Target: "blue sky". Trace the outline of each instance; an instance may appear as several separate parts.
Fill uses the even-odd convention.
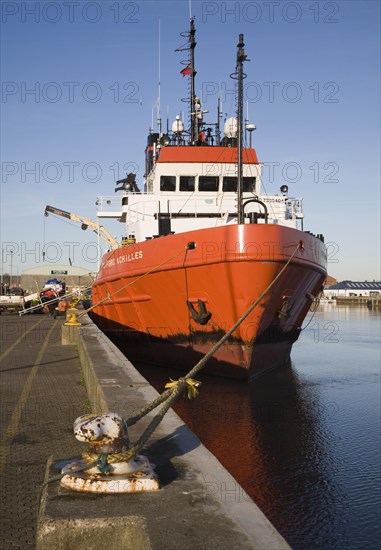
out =
[[[157,95],[159,19],[161,32],[161,107],[163,117],[171,120],[186,106],[179,100],[187,95],[187,79],[180,76],[182,54],[173,51],[185,42],[179,33],[189,28],[189,5],[187,1],[86,2],[69,0],[62,2],[2,2],[1,195],[1,234],[4,272],[10,272],[10,250],[14,250],[13,274],[42,263],[42,247],[50,242],[47,261],[67,264],[71,261],[90,270],[96,270],[96,236],[54,217],[43,218],[46,203],[94,218],[96,195],[114,195],[114,181],[135,168],[140,184],[144,170],[144,148]],[[238,34],[243,32],[248,56],[246,90],[250,120],[258,126],[253,138],[259,159],[264,163],[264,188],[269,192],[277,191],[284,182],[289,186],[291,196],[304,197],[305,229],[324,234],[328,244],[329,273],[339,279],[380,279],[380,188],[380,3],[376,1],[296,2],[194,2],[191,7],[196,19],[196,88],[214,123],[219,92],[222,96],[224,113],[234,115],[233,82],[228,76],[234,71]],[[109,223],[110,231],[119,237],[123,234],[122,224]]]

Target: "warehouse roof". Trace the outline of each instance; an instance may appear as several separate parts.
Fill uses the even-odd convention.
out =
[[[78,276],[89,275],[89,270],[78,266],[59,264],[53,264],[46,263],[26,270],[22,272],[22,275],[36,275],[55,276],[59,277],[70,276]]]
[[[356,290],[381,290],[381,281],[367,281],[359,282],[349,281],[345,281],[339,282],[335,284],[328,287],[331,290],[351,290],[349,289]]]

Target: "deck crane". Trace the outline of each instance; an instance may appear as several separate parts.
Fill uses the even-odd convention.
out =
[[[45,216],[47,216],[51,213],[71,220],[80,223],[83,230],[85,230],[89,227],[113,249],[119,248],[119,244],[109,232],[102,226],[98,223],[92,220],[76,214],[68,212],[52,206],[47,205],[45,209]]]

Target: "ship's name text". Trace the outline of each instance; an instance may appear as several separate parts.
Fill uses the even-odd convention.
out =
[[[123,255],[120,256],[116,258],[111,258],[106,262],[105,266],[106,268],[114,266],[118,264],[121,264],[129,262],[137,261],[143,257],[143,252],[141,251],[136,251],[136,252]]]

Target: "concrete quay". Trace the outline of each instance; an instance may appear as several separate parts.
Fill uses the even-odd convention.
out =
[[[89,550],[107,547],[111,549],[205,549],[256,549],[265,550],[290,548],[246,493],[173,411],[169,411],[143,451],[155,466],[162,487],[158,492],[110,495],[100,495],[68,491],[56,482],[49,484],[44,493],[39,515],[36,542],[38,550],[85,548]],[[68,334],[65,326],[64,345],[55,341],[53,346],[46,346],[40,360],[40,366],[51,364],[51,353],[65,355],[81,365],[87,392],[87,410],[74,411],[78,416],[89,411],[89,404],[95,412],[116,411],[127,418],[156,397],[157,393],[107,337],[101,333],[88,317],[81,320],[82,326]],[[53,439],[50,451],[45,455],[46,478],[56,474],[55,464],[79,455],[83,446],[72,435],[72,420],[59,419],[54,439],[65,441],[64,448],[55,446]],[[129,429],[131,442],[136,441],[154,415],[155,410]],[[48,318],[44,322],[62,328],[62,320]],[[64,380],[58,380],[54,391],[67,391],[66,387],[57,387]],[[9,449],[13,443],[9,437]]]

